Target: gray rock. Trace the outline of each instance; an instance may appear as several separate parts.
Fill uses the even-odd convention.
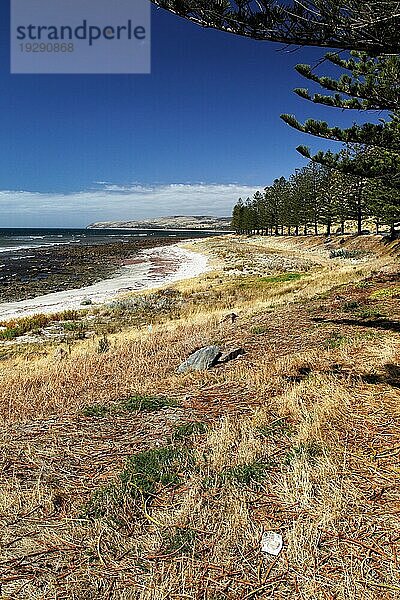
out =
[[[239,347],[229,351],[223,353],[220,357],[218,361],[218,363],[225,363],[235,359],[244,354],[245,354],[245,350],[244,349]]]
[[[178,373],[184,373],[190,371],[198,371],[205,370],[213,366],[221,355],[220,347],[214,345],[204,347],[198,350],[189,356],[187,360],[180,365],[177,370]]]
[[[235,323],[235,322],[238,317],[238,315],[232,312],[224,316],[220,321],[221,324],[227,322]]]
[[[92,300],[90,298],[86,298],[82,300],[80,304],[83,306],[88,306],[93,304]]]

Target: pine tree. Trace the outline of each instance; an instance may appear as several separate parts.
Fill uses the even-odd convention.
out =
[[[245,210],[242,198],[239,198],[238,202],[234,207],[232,216],[231,225],[234,230],[238,233],[243,233],[243,224],[244,210]]]
[[[338,80],[328,77],[316,75],[309,65],[297,65],[296,70],[307,79],[316,83],[333,94],[324,95],[319,93],[311,95],[307,89],[299,88],[294,91],[301,97],[318,104],[322,104],[346,110],[353,109],[364,111],[371,110],[385,110],[391,112],[377,124],[367,123],[360,125],[354,124],[351,128],[329,127],[326,122],[309,119],[302,124],[292,115],[280,115],[286,123],[302,132],[323,138],[349,144],[363,145],[364,151],[353,156],[349,154],[326,152],[319,152],[312,158],[308,148],[302,145],[297,148],[302,155],[328,167],[362,177],[377,177],[391,175],[393,185],[400,185],[400,56],[370,58],[366,53],[352,52],[350,58],[346,60],[333,53],[327,53],[326,60],[347,70],[350,74],[345,73]]]
[[[211,27],[227,32],[260,40],[267,40],[287,44],[363,50],[375,54],[394,54],[400,52],[399,25],[399,2],[395,0],[382,0],[378,3],[372,0],[293,0],[289,2],[281,0],[151,0],[154,4],[204,27]]]
[[[396,238],[396,227],[400,225],[400,190],[391,187],[390,182],[383,178],[369,181],[365,191],[366,201],[368,205],[370,213],[375,216],[377,229],[379,232],[379,223],[384,224],[389,226],[390,234],[390,239]]]

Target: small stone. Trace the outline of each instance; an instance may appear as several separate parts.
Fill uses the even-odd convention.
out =
[[[229,321],[233,324],[236,320],[238,317],[238,315],[232,312],[224,316],[220,321],[221,324]]]
[[[220,347],[212,345],[204,347],[198,350],[189,356],[187,360],[180,365],[177,370],[178,373],[184,373],[188,371],[197,371],[206,370],[214,365],[217,361],[221,354]]]
[[[86,298],[82,300],[80,304],[83,306],[93,305],[92,304],[92,300],[90,298]]]
[[[264,533],[262,537],[261,544],[261,548],[262,552],[275,556],[279,555],[283,547],[283,539],[280,534],[275,532],[270,531]]]

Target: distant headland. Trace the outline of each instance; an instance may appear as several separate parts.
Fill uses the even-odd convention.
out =
[[[187,230],[215,230],[226,231],[231,230],[231,217],[201,216],[168,216],[149,219],[145,219],[136,221],[114,221],[98,222],[92,223],[87,226],[88,229],[162,229]]]

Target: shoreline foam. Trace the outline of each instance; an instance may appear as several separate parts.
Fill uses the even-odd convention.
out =
[[[125,264],[115,276],[100,281],[89,286],[55,292],[20,301],[0,303],[0,320],[5,321],[41,313],[57,313],[69,309],[84,309],[86,303],[91,306],[102,304],[124,294],[134,291],[144,291],[200,275],[208,270],[208,257],[181,247],[178,243],[177,245],[155,247],[150,249],[141,250],[135,258],[135,264]],[[142,258],[141,262],[136,262],[138,258]],[[191,241],[187,240],[185,244]]]

